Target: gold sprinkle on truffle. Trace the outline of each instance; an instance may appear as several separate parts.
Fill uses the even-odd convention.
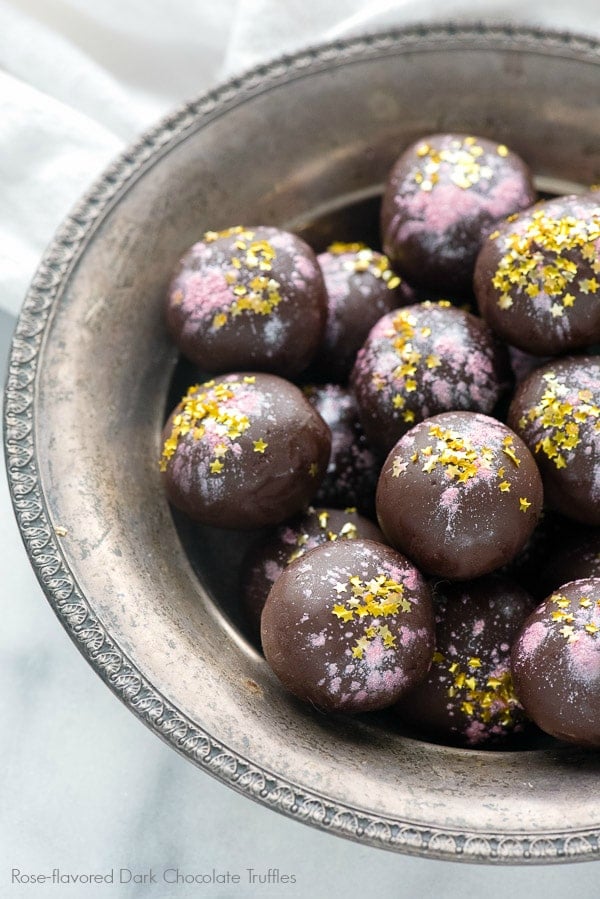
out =
[[[344,623],[365,620],[365,629],[363,635],[359,637],[351,648],[352,656],[357,659],[362,659],[370,643],[377,637],[381,638],[384,648],[393,648],[396,644],[396,636],[391,632],[387,623],[382,624],[380,620],[397,615],[399,611],[410,612],[411,604],[404,596],[404,585],[382,573],[365,582],[357,575],[349,576],[347,584],[339,583],[334,588],[338,597],[350,587],[350,593],[343,603],[336,601],[332,608],[332,614]]]

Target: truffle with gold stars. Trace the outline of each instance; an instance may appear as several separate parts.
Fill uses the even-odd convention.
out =
[[[357,353],[364,342],[371,328],[381,317],[395,308],[415,301],[414,293],[407,283],[394,272],[386,256],[359,242],[351,243],[335,242],[317,257],[324,277],[327,295],[327,320],[323,338],[314,360],[315,372],[325,374],[326,378],[343,384],[347,382]]]
[[[541,603],[525,621],[513,645],[511,667],[515,691],[526,712],[540,728],[558,739],[589,747],[600,747],[600,578],[583,578],[564,584]]]
[[[482,242],[498,221],[531,205],[537,199],[530,171],[521,158],[502,143],[469,134],[433,134],[416,141],[404,151],[391,170],[383,197],[381,217],[383,247],[394,267],[413,287],[470,295],[475,260]]]
[[[426,675],[432,660],[434,645],[433,609],[429,585],[411,562],[388,546],[362,539],[328,542],[288,565],[271,589],[262,614],[261,637],[266,660],[286,689],[299,698],[325,710],[349,712],[362,712],[388,707]]]
[[[288,565],[324,543],[363,538],[378,542],[386,542],[380,530],[372,521],[357,513],[355,508],[339,509],[310,506],[306,512],[300,513],[278,526],[275,530],[263,535],[248,551],[242,565],[240,579],[240,590],[248,629],[255,638],[259,639],[261,614],[269,592],[274,583]]]
[[[426,678],[399,701],[394,710],[405,724],[434,740],[469,747],[500,745],[525,729],[527,718],[513,688],[510,667],[510,649],[517,632],[534,606],[533,598],[521,587],[509,579],[496,575],[489,575],[478,579],[461,583],[438,582],[434,589],[436,645],[432,666]]]
[[[518,433],[534,455],[543,479],[546,501],[550,507],[570,518],[589,525],[600,526],[600,357],[594,356],[563,357],[539,367],[519,386],[510,405],[508,423]]]
[[[542,481],[531,452],[515,433],[496,419],[473,412],[447,412],[423,421],[402,437],[388,455],[379,478],[376,499],[378,521],[388,541],[411,559],[427,574],[458,580],[472,579],[491,572],[512,560],[528,541],[540,517],[543,501]]]
[[[327,305],[323,277],[312,248],[294,234],[272,227],[249,227],[235,226],[221,231],[208,231],[182,258],[167,291],[166,320],[172,338],[183,354],[204,371],[214,373],[250,368],[292,377],[300,373],[310,362],[321,340],[325,324]]]
[[[500,224],[485,240],[477,260],[474,278],[474,287],[481,314],[495,331],[506,341],[524,351],[541,356],[553,356],[600,342],[600,201],[597,194],[559,197],[542,202]]]
[[[331,437],[329,428],[312,407],[298,387],[278,376],[262,373],[231,373],[191,386],[170,416],[163,431],[159,464],[168,498],[173,505],[198,522],[218,527],[244,529],[276,524],[308,505],[325,474],[330,454]]]
[[[381,461],[372,450],[360,424],[355,397],[349,389],[337,384],[326,383],[321,385],[308,384],[302,388],[309,401],[331,429],[332,446],[330,459],[326,475],[315,497],[315,503],[341,508],[356,507],[360,513],[371,518],[375,517],[374,497]]]
[[[445,411],[462,409],[489,414],[510,382],[510,366],[506,349],[482,319],[454,306],[447,300],[428,301],[404,307],[381,318],[373,328],[358,354],[351,378],[351,386],[356,397],[362,425],[369,440],[383,454],[388,452],[401,435],[423,419]]]

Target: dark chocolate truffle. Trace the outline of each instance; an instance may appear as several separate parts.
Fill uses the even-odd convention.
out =
[[[547,364],[534,371],[517,389],[509,410],[508,423],[520,436],[534,454],[542,475],[546,500],[551,507],[571,518],[592,525],[600,525],[600,357],[582,356],[565,358]]]
[[[349,390],[333,383],[320,386],[308,385],[302,389],[309,401],[330,428],[332,436],[331,454],[325,478],[315,496],[315,503],[341,508],[356,507],[363,515],[375,517],[374,498],[381,463],[369,447],[358,417],[358,411],[355,398]]]
[[[477,260],[474,278],[474,287],[481,314],[495,331],[509,343],[527,352],[538,355],[555,355],[600,341],[600,200],[593,195],[561,197],[543,202],[501,224],[484,243]]]
[[[541,479],[532,455],[518,436],[497,420],[476,413],[450,412],[436,416],[417,425],[398,442],[387,458],[380,475],[376,498],[378,520],[387,540],[414,561],[423,572],[459,580],[474,578],[490,572],[511,560],[529,539],[541,512],[543,497]]]
[[[400,309],[385,316],[373,327],[365,344],[358,354],[351,381],[358,403],[360,418],[367,437],[382,453],[387,453],[402,434],[415,424],[433,415],[446,411],[462,409],[489,414],[509,381],[509,367],[507,351],[481,319],[451,305],[448,301],[426,302]]]
[[[530,171],[520,158],[501,144],[477,137],[455,134],[435,134],[417,141],[404,152],[391,171],[383,199],[381,219],[384,251],[397,269],[413,286],[442,291],[464,293],[470,292],[475,260],[481,243],[497,221],[532,204],[536,198]]]
[[[503,742],[511,735],[524,729],[525,715],[513,689],[510,671],[510,651],[513,639],[534,605],[532,598],[520,587],[506,578],[491,575],[480,579],[459,584],[440,583],[436,585],[434,595],[436,646],[432,666],[426,678],[402,698],[395,708],[402,720],[437,740],[475,747]]]
[[[414,301],[414,293],[399,276],[392,271],[386,256],[369,248],[364,243],[333,243],[325,253],[320,254],[317,258],[324,276],[328,304],[327,321],[323,339],[315,359],[315,366],[330,380],[345,383],[351,371],[357,353],[367,337],[371,328],[383,315],[397,307]]]
[[[258,637],[260,630],[260,617],[269,592],[274,583],[289,564],[324,543],[347,539],[363,538],[378,542],[385,542],[382,533],[376,525],[353,510],[309,507],[308,512],[300,514],[279,526],[250,550],[243,564],[241,578],[243,603],[247,621],[253,635]]]
[[[167,325],[174,341],[184,355],[205,371],[218,372],[248,368],[269,371],[288,377],[298,374],[308,365],[320,342],[325,324],[326,298],[323,278],[314,253],[304,241],[292,234],[272,227],[234,227],[220,232],[207,232],[202,241],[193,245],[181,261],[168,290],[167,305]]]
[[[296,386],[274,375],[237,373],[222,376],[191,388],[170,416],[163,433],[163,448],[160,464],[169,501],[196,521],[213,526],[244,529],[278,523],[307,505],[314,495],[325,473],[329,457],[331,441],[329,429]]]
[[[515,690],[527,713],[542,730],[560,739],[586,746],[600,747],[600,578],[591,578],[570,582],[546,599],[526,620],[513,646],[512,655],[512,671]]]
[[[262,644],[267,661],[287,689],[298,697],[323,709],[360,712],[382,708],[392,704],[408,689],[426,675],[432,659],[434,639],[432,602],[429,585],[408,560],[389,547],[366,540],[349,540],[322,545],[288,566],[272,587],[263,611],[261,627]]]

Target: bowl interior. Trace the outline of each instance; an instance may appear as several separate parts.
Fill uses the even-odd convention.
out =
[[[505,753],[468,751],[425,743],[382,728],[377,718],[326,717],[288,697],[236,624],[233,598],[244,537],[176,527],[160,486],[158,466],[160,432],[177,358],[163,328],[163,297],[174,263],[203,232],[236,224],[273,224],[300,232],[320,251],[331,239],[376,239],[377,198],[390,165],[406,145],[423,134],[449,130],[474,133],[506,143],[531,164],[542,190],[561,192],[600,181],[600,122],[595,108],[600,74],[598,48],[590,43],[509,30],[440,28],[377,36],[310,52],[260,70],[176,113],[117,162],[69,220],[44,261],[24,310],[12,370],[35,372],[35,394],[15,413],[16,381],[7,412],[31,420],[34,429],[27,438],[9,424],[8,443],[31,439],[40,520],[51,525],[50,541],[37,553],[31,523],[15,500],[24,535],[51,602],[95,668],[142,718],[186,755],[241,791],[310,823],[374,844],[443,857],[502,860],[577,857],[597,852],[600,817],[595,796],[600,760],[598,755],[564,747]]]

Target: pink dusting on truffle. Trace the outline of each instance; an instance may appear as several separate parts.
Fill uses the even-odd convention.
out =
[[[420,576],[416,568],[412,567],[408,567],[403,570],[403,582],[405,587],[409,590],[413,591],[418,589],[419,587]]]
[[[466,361],[465,371],[479,383],[485,382],[492,372],[492,366],[490,358],[483,353],[472,350]]]
[[[282,567],[272,560],[267,560],[264,565],[264,574],[267,579],[274,583],[282,572]]]
[[[485,725],[479,721],[474,720],[469,723],[469,725],[465,728],[464,735],[470,745],[476,745],[486,740],[487,732]]]
[[[452,514],[458,511],[460,495],[460,488],[452,486],[445,489],[440,497],[440,504],[443,508],[449,510]]]
[[[410,590],[414,589],[418,584],[418,574],[414,568],[402,567],[386,561],[384,565],[385,570],[391,579],[403,584]]]
[[[435,378],[431,385],[431,392],[436,402],[442,406],[449,407],[453,406],[452,399],[452,387],[449,382],[441,378]]]
[[[511,210],[523,209],[530,205],[534,202],[534,193],[529,194],[524,184],[522,173],[512,172],[491,189],[485,203],[486,210],[492,218],[497,219],[505,216]]]
[[[192,273],[186,276],[183,280],[184,297],[182,305],[188,314],[207,315],[229,307],[235,298],[224,276],[220,271],[209,270],[201,273]]]
[[[329,688],[329,692],[334,695],[338,693],[341,685],[341,679],[339,676],[334,678],[330,681]]]
[[[472,632],[473,636],[480,636],[483,632],[485,627],[485,623],[484,619],[480,619],[473,623]]]
[[[415,633],[410,629],[402,625],[399,632],[400,642],[403,647],[408,647],[414,641],[415,637]]]
[[[305,256],[297,254],[294,258],[294,265],[299,274],[307,281],[309,282],[315,277],[316,271],[315,267],[311,260]]]
[[[366,680],[366,687],[370,694],[382,692],[388,694],[400,689],[405,682],[406,678],[401,668],[398,667],[393,669],[379,670],[373,671],[368,674]]]
[[[578,677],[588,682],[597,684],[600,680],[600,642],[592,636],[585,633],[578,635],[578,639],[567,645],[567,652],[571,667]]]
[[[446,360],[456,365],[464,365],[467,361],[467,350],[464,344],[464,334],[460,331],[453,333],[451,332],[440,337],[434,342],[434,348],[437,354]]]
[[[296,533],[291,527],[286,527],[281,531],[280,536],[282,542],[288,545],[295,545],[297,537]]]
[[[326,635],[325,630],[323,630],[317,634],[311,634],[307,639],[308,644],[312,648],[316,648],[320,647],[324,645],[326,641]]]
[[[518,645],[522,652],[527,656],[534,654],[541,645],[546,637],[547,633],[546,625],[541,621],[534,621],[524,630],[518,642]]]
[[[420,230],[435,231],[442,233],[460,222],[478,215],[482,204],[481,198],[472,191],[463,189],[452,184],[444,185],[436,186],[434,203],[429,193],[418,190],[407,200],[406,205],[409,214],[416,219],[420,220]],[[403,237],[401,228],[399,237]]]
[[[372,640],[366,648],[363,657],[366,664],[373,667],[379,667],[386,656],[386,649],[380,637],[375,638],[377,639]]]

